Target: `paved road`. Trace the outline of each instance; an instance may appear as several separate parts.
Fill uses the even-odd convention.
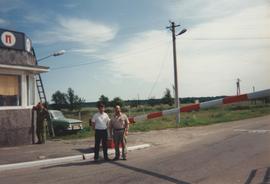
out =
[[[137,138],[139,142],[152,143],[151,147],[146,149],[134,151],[129,153],[128,161],[106,162],[101,162],[97,164],[89,160],[45,167],[38,167],[8,171],[0,173],[0,183],[7,184],[42,183],[50,184],[61,183],[65,184],[84,183],[115,183],[119,184],[124,183],[161,183],[198,184],[237,184],[270,183],[270,116],[227,123],[218,124],[210,126],[189,128],[175,129],[148,132],[143,134],[139,132]]]

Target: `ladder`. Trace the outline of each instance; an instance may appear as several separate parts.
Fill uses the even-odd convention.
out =
[[[48,105],[46,97],[44,88],[43,83],[41,77],[41,75],[40,74],[36,74],[36,83],[38,94],[39,94],[40,102],[44,103]],[[47,129],[49,133],[49,134],[51,137],[55,137],[55,134],[52,121],[48,121]]]
[[[36,83],[38,94],[39,94],[40,102],[45,103],[47,106],[48,104],[44,88],[41,76],[39,73],[35,75],[36,77]],[[52,121],[50,121],[49,123],[48,121],[47,129],[51,137],[55,137],[55,134]],[[35,53],[34,49],[32,47],[32,51],[35,58],[35,62],[37,66],[38,64]]]
[[[39,96],[40,100],[42,103],[46,103],[47,105],[47,101],[44,89],[43,83],[41,77],[41,75],[40,74],[36,74],[36,81],[37,89]]]
[[[37,75],[36,73],[36,83],[37,89],[39,96],[41,102],[47,104],[48,104],[47,101],[44,88],[43,83],[41,77],[42,76],[38,73]],[[32,52],[35,58],[35,64],[38,65],[38,61],[37,61],[35,52],[34,48],[32,48]]]

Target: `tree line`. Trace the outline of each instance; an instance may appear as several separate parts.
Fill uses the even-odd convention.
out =
[[[170,106],[174,106],[174,99],[171,94],[171,91],[167,88],[165,89],[163,97],[161,98],[156,99],[155,97],[152,97],[146,100],[127,100],[125,101],[119,97],[116,97],[111,100],[103,94],[99,97],[98,101],[96,102],[86,102],[84,98],[82,98],[75,94],[74,90],[72,88],[68,88],[67,92],[56,91],[52,96],[52,100],[53,104],[49,105],[54,109],[68,109],[72,111],[73,110],[79,110],[83,107],[92,107],[96,106],[97,102],[100,102],[103,102],[105,106],[109,107],[113,107],[117,105],[123,106],[127,106],[136,107],[140,105],[148,105],[153,106],[162,104],[166,104]],[[182,104],[194,103],[196,99],[200,101],[198,102],[203,102],[217,99],[225,97],[223,96],[217,96],[213,97],[189,97],[181,98],[179,99]]]

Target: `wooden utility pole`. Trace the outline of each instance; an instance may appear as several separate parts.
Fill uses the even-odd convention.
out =
[[[176,124],[179,125],[180,123],[180,105],[178,93],[178,84],[177,67],[177,63],[176,46],[176,36],[177,36],[182,34],[187,31],[184,29],[179,33],[176,35],[175,32],[175,28],[181,26],[179,25],[175,25],[175,23],[170,21],[170,23],[171,25],[166,28],[169,29],[170,29],[172,33],[173,50],[173,55],[174,71],[174,82],[175,92],[174,90],[175,98],[175,107],[179,109],[179,111],[176,115]]]

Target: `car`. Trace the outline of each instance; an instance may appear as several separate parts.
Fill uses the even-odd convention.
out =
[[[54,128],[55,133],[58,134],[63,132],[67,132],[78,131],[83,129],[83,125],[81,120],[66,118],[61,111],[57,110],[49,110],[49,111],[51,122]]]

